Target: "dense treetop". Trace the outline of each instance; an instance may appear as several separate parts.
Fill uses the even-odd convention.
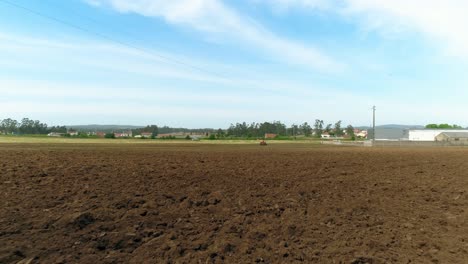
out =
[[[458,125],[454,124],[452,125],[446,124],[429,124],[425,126],[428,129],[462,129],[462,127]]]

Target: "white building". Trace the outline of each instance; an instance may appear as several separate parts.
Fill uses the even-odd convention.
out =
[[[412,141],[435,141],[437,136],[442,133],[447,132],[468,132],[468,130],[447,129],[424,129],[422,130],[409,130],[409,140]]]
[[[364,130],[360,131],[356,133],[355,134],[356,137],[361,138],[367,138],[368,134],[368,131],[367,130]]]
[[[64,133],[52,132],[47,135],[49,137],[60,137],[64,135]]]
[[[71,136],[78,136],[79,134],[79,132],[75,130],[71,129],[69,129],[68,131],[67,129],[67,134],[69,134]]]

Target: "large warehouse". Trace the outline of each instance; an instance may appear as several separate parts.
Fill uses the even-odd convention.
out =
[[[436,141],[436,137],[442,133],[464,133],[468,132],[468,130],[464,129],[465,130],[447,129],[423,129],[421,130],[409,130],[409,140],[412,141]]]

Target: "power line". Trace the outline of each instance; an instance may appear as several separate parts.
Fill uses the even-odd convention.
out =
[[[21,5],[11,2],[7,0],[0,0],[2,2],[9,5],[36,15],[53,21],[84,32],[95,35],[99,37],[108,41],[116,43],[119,45],[140,51],[141,52],[151,56],[158,57],[168,63],[176,64],[202,72],[213,75],[225,80],[229,80],[229,79],[219,74],[191,64],[172,58],[162,55],[154,53],[143,48],[130,44],[124,42],[110,37],[101,33],[94,31],[88,29],[72,23],[66,21],[37,11]]]
[[[66,11],[71,13],[78,18],[87,20],[99,26],[111,27],[109,26],[112,26],[108,23],[101,21],[89,16],[81,14],[80,13],[73,10],[66,10]],[[119,28],[120,29],[116,30],[118,32],[127,36],[133,37],[131,38],[133,39],[137,39],[136,35],[131,32],[130,31]],[[65,9],[64,5],[58,4],[54,2],[50,3],[49,1],[48,5],[51,5],[56,7],[60,9]],[[162,45],[154,45],[154,43],[150,43],[153,45],[159,48],[164,49],[168,49]]]

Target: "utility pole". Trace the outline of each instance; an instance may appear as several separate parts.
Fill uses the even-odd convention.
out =
[[[372,142],[374,146],[375,144],[376,135],[375,131],[376,133],[375,128],[375,116],[376,106],[373,106],[372,111],[373,109],[373,135]]]

